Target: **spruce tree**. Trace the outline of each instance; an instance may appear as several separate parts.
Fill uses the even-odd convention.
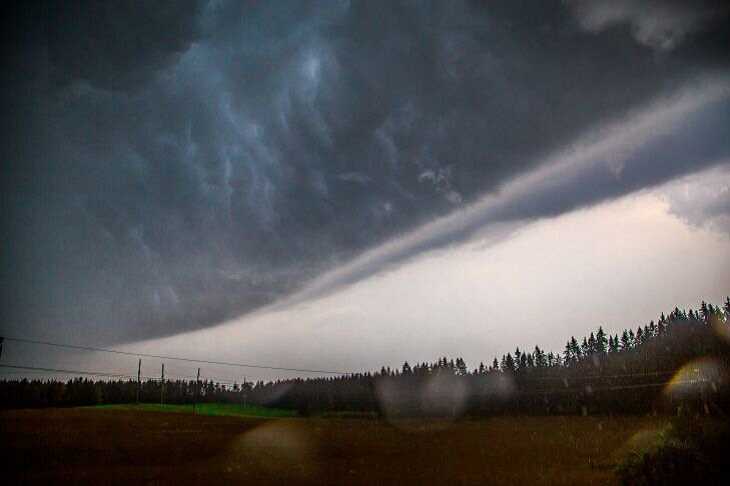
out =
[[[700,311],[702,320],[706,323],[708,323],[711,315],[710,311],[706,302],[704,300],[701,302]]]
[[[412,374],[412,370],[408,362],[404,362],[402,369],[402,375],[408,375]]]
[[[505,358],[504,371],[515,372],[516,368],[515,361],[512,356],[511,353],[508,353]]]
[[[629,334],[627,330],[625,329],[622,334],[621,339],[621,351],[623,351],[627,350],[631,348],[631,339]]]
[[[456,359],[456,374],[461,376],[465,376],[468,372],[467,367],[465,361],[461,358],[460,357]]]
[[[587,357],[591,354],[591,350],[586,337],[584,335],[583,341],[580,348],[582,357]]]
[[[543,350],[541,350],[536,344],[534,351],[535,366],[539,368],[543,368],[547,366],[547,363],[546,356]]]
[[[587,346],[590,354],[596,353],[597,351],[597,341],[595,336],[593,332],[591,332],[587,341]]]
[[[609,345],[609,352],[611,353],[615,353],[619,351],[619,339],[618,335],[616,335],[611,338]]]
[[[607,353],[607,340],[606,335],[604,331],[600,325],[596,334],[596,351],[600,353]]]
[[[577,361],[577,356],[574,350],[573,343],[575,342],[575,338],[573,336],[566,344],[564,352],[564,361],[566,365],[571,365]]]
[[[573,354],[575,362],[576,361],[580,360],[582,356],[581,349],[577,341],[574,336],[571,336],[571,339],[570,344]]]

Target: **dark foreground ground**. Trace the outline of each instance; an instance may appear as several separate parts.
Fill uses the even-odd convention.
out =
[[[274,419],[197,416],[187,414],[77,408],[9,411],[0,412],[1,451],[9,484],[21,483],[208,484],[399,484],[615,484],[614,465],[631,450],[647,446],[666,429],[667,419],[631,417],[505,417],[454,422],[403,422],[394,424],[378,420],[279,418]]]

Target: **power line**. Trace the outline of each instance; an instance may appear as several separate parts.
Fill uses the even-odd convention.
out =
[[[79,370],[72,370],[52,368],[38,367],[24,366],[16,365],[0,364],[0,367],[21,370],[25,370],[43,372],[63,373],[72,374],[78,374],[92,376],[100,376],[114,378],[135,378],[131,375],[100,372],[95,372]]]
[[[20,374],[29,372],[40,373],[63,373],[73,375],[97,376],[111,378],[123,378],[136,380],[137,376],[135,375],[113,373],[96,371],[80,370],[74,370],[54,368],[39,367],[15,365],[0,364],[0,368],[7,368],[26,371],[20,371],[6,372],[6,374]],[[219,380],[215,377],[209,377],[205,379],[209,379],[219,384],[230,385],[236,384],[234,382]],[[141,378],[147,381],[162,381],[160,377],[148,376],[141,376]],[[187,378],[184,376],[169,376],[165,381],[171,381],[171,379],[178,379]]]
[[[131,375],[82,370],[73,370],[52,368],[0,364],[0,367],[21,370],[27,370],[37,372],[46,372],[72,374],[92,376],[99,376],[111,378],[124,378],[133,380],[137,377]],[[681,385],[705,383],[709,381],[705,379],[693,379],[674,382],[664,382],[640,384],[633,384],[613,386],[593,387],[590,388],[590,393],[605,391],[609,391],[644,388],[650,388]],[[576,388],[563,389],[557,388],[553,388],[555,389],[518,391],[519,394],[528,395],[561,394],[581,393],[583,390]],[[215,376],[209,378],[219,384],[230,385],[236,384],[234,382],[230,382],[215,380]],[[141,376],[147,381],[161,381],[160,377]],[[179,379],[181,377],[170,377]]]
[[[56,347],[89,351],[102,352],[128,356],[153,358],[157,359],[237,367],[310,373],[346,375],[354,375],[357,373],[340,371],[277,367],[245,363],[228,362],[197,359],[184,357],[159,355],[124,351],[98,347],[59,343],[12,337],[3,337],[7,341]],[[587,380],[595,380],[647,376],[673,375],[676,371],[661,371],[638,373],[630,373],[606,375],[590,375],[563,377],[541,377],[517,376],[518,381],[560,381],[565,382]],[[222,384],[234,384],[231,381],[215,380]],[[38,368],[43,371],[50,371],[53,369]],[[130,375],[118,375],[120,376],[136,378]],[[88,372],[83,372],[83,374],[95,374]],[[106,376],[102,372],[99,376]],[[18,367],[22,369],[31,369],[29,368]],[[191,376],[188,378],[196,378]],[[157,379],[153,377],[149,379]]]
[[[350,372],[326,370],[278,367],[254,364],[216,361],[206,360],[182,357],[158,355],[144,353],[130,352],[97,347],[58,343],[20,338],[9,337],[5,337],[4,340],[22,343],[33,344],[64,348],[109,353],[121,355],[188,362],[237,367],[296,372],[345,375],[352,374]]]

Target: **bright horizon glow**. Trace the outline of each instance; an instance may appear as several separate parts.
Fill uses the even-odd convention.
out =
[[[679,181],[603,204],[527,225],[506,238],[490,243],[480,238],[446,249],[433,251],[388,272],[376,275],[320,299],[233,320],[214,328],[126,346],[126,350],[256,363],[273,366],[354,371],[379,369],[380,365],[399,367],[404,362],[431,361],[441,356],[463,356],[470,368],[514,350],[514,345],[529,351],[536,345],[560,353],[567,337],[580,337],[602,325],[607,332],[615,333],[626,327],[643,325],[674,306],[697,307],[699,298],[719,303],[730,284],[726,269],[730,267],[730,237],[710,228],[690,226],[674,214],[666,195],[687,181]],[[249,378],[271,379],[291,374],[250,369]],[[234,378],[244,371],[218,368],[214,376]],[[710,170],[704,176],[714,178],[725,171]],[[691,179],[701,185],[702,178]]]
[[[722,197],[730,183],[730,169],[725,166],[682,178],[659,187],[552,218],[543,219],[510,231],[482,234],[465,243],[431,251],[403,264],[320,298],[235,319],[213,328],[118,347],[125,351],[283,367],[351,371],[375,371],[381,366],[400,367],[403,362],[431,362],[442,356],[463,357],[471,369],[515,349],[531,350],[536,344],[547,351],[562,352],[565,340],[574,334],[578,339],[601,325],[611,334],[643,324],[676,306],[697,308],[700,299],[720,304],[730,287],[730,236],[724,228],[710,223],[699,228],[678,217],[687,209],[677,205],[677,195],[714,187]],[[51,349],[26,364],[83,370],[88,369],[135,374],[137,358],[95,353],[71,353]],[[232,381],[308,376],[303,374],[166,361],[166,372],[168,377],[191,377],[201,365],[203,376]],[[8,346],[2,359],[19,363],[31,347]],[[160,360],[143,358],[143,376],[159,375]]]

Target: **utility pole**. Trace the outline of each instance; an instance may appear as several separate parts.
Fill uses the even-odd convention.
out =
[[[246,383],[246,378],[244,375],[243,386],[243,406],[245,410],[246,404],[246,400],[247,396],[245,387]]]
[[[137,387],[136,402],[138,405],[140,400],[141,380],[141,359],[140,357],[138,364]]]
[[[0,337],[0,359],[2,355],[3,344],[4,340],[4,337]]]
[[[161,366],[161,406],[164,405],[164,401],[165,383],[165,376],[164,369],[165,371],[164,363],[162,363]]]
[[[196,408],[198,396],[200,388],[200,368],[198,368],[197,371],[197,375],[195,393],[193,412],[195,415],[196,411]]]

